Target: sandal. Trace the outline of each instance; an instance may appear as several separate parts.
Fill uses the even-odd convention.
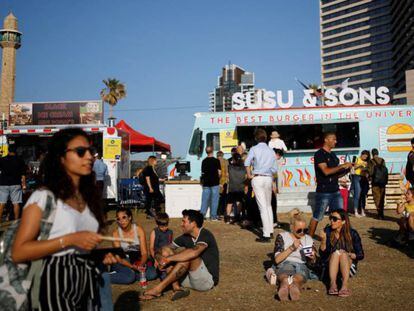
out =
[[[182,298],[184,298],[190,295],[190,290],[186,289],[178,289],[180,290],[175,290],[173,295],[172,296],[171,300],[174,301],[178,300]]]
[[[331,287],[328,291],[328,295],[338,295],[339,293],[337,288],[335,287]]]
[[[345,289],[341,289],[338,294],[339,297],[349,297],[351,294],[351,290],[346,288]]]
[[[161,294],[157,295],[151,294],[146,293],[148,292],[144,292],[143,294],[139,296],[139,300],[142,301],[147,301],[157,299],[161,297],[163,295]]]
[[[292,284],[289,289],[289,291],[290,297],[292,301],[296,301],[300,299],[300,290],[297,285],[293,284]]]
[[[280,301],[288,301],[289,299],[289,289],[287,285],[282,285],[281,287],[280,285],[278,292],[278,296]]]

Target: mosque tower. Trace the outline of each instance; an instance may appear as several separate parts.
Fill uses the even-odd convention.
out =
[[[1,74],[0,105],[0,119],[3,113],[7,121],[9,118],[9,110],[10,104],[14,101],[15,89],[16,56],[16,51],[21,45],[21,34],[18,30],[17,18],[11,13],[5,18],[3,29],[0,29],[0,45],[3,50],[2,54],[1,69]]]

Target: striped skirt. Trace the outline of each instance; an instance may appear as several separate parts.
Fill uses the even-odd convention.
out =
[[[73,310],[99,310],[99,295],[98,280],[99,272],[96,268],[93,262],[72,254],[69,255],[49,257],[43,260],[43,265],[41,274],[39,303],[40,301],[40,310],[66,311]]]

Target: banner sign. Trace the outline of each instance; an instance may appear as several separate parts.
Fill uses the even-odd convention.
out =
[[[12,103],[10,106],[10,126],[41,125],[91,124],[103,124],[103,107],[101,101],[91,101],[87,102],[83,102],[74,102],[28,103]]]
[[[107,160],[114,160],[119,161],[121,160],[122,144],[122,138],[120,137],[115,137],[113,138],[104,138],[103,145],[103,158]]]
[[[358,90],[347,87],[340,90],[334,89],[325,89],[318,97],[312,89],[306,89],[303,91],[304,95],[301,101],[304,107],[317,107],[318,101],[323,99],[323,106],[333,107],[339,105],[347,106],[371,104],[374,105],[385,105],[390,103],[389,88],[382,86],[377,88],[372,87],[368,90],[360,88]],[[287,109],[292,107],[295,100],[293,90],[288,90],[287,94],[279,90],[275,92],[260,89],[253,92],[237,92],[232,95],[232,110],[247,110],[270,109]]]
[[[231,153],[231,149],[234,147],[237,147],[238,143],[237,135],[235,130],[221,130],[220,133],[220,150],[224,152],[225,153]]]

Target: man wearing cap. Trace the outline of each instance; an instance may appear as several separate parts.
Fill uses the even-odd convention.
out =
[[[279,133],[277,131],[273,131],[270,137],[271,139],[268,144],[271,149],[279,149],[285,151],[287,151],[287,148],[284,142],[280,137]]]

